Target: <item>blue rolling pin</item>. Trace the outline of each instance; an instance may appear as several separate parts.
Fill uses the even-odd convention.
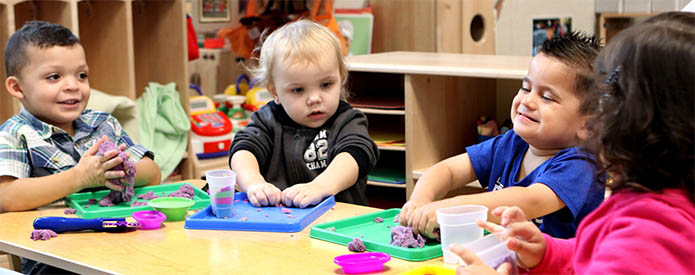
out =
[[[55,217],[39,217],[34,220],[33,225],[34,229],[49,229],[57,233],[60,233],[72,231],[79,231],[90,230],[102,232],[123,232],[136,229],[140,226],[138,222],[129,222],[124,218],[107,218],[85,219],[77,218]]]

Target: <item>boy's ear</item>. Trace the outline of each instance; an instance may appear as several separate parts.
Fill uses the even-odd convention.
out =
[[[587,127],[587,123],[590,118],[590,116],[585,116],[583,119],[582,127],[581,128],[577,130],[577,138],[582,141],[584,141],[588,139],[590,134],[590,132],[588,128]]]
[[[266,87],[267,85],[267,89],[272,96],[273,96],[273,100],[276,104],[280,104],[279,99],[277,95],[277,91],[275,86],[272,82],[268,81]]]
[[[6,90],[14,97],[18,99],[23,99],[24,97],[24,93],[19,83],[18,77],[14,76],[8,76],[5,82]]]

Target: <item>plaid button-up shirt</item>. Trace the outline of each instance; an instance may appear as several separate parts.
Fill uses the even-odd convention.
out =
[[[145,156],[154,158],[153,153],[140,145],[135,145],[115,118],[108,113],[86,110],[73,123],[75,130],[74,137],[58,127],[51,125],[39,120],[24,108],[19,113],[13,116],[0,126],[0,176],[10,176],[19,178],[47,176],[67,170],[75,166],[78,162],[80,157],[104,135],[117,145],[126,144],[126,151],[130,153],[131,160],[136,161]]]

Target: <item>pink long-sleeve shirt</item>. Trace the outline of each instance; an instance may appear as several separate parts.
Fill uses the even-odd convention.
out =
[[[610,197],[580,223],[575,238],[566,240],[553,238],[548,235],[544,235],[547,245],[544,258],[539,265],[531,270],[531,274],[695,274],[695,206],[682,190],[666,190],[663,194],[647,193],[637,193],[629,191],[620,192]]]

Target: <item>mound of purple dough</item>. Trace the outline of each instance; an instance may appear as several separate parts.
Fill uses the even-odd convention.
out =
[[[366,247],[362,241],[358,238],[354,238],[353,241],[348,243],[348,247],[349,251],[356,252],[362,252],[366,251]]]
[[[114,184],[124,186],[123,192],[111,190],[109,194],[100,200],[99,206],[106,207],[113,206],[118,203],[131,201],[134,195],[134,180],[136,172],[135,163],[129,160],[125,152],[119,152],[118,157],[122,159],[122,163],[110,169],[109,171],[125,171],[125,176],[121,179],[110,179],[108,180]],[[112,141],[104,141],[99,147],[97,155],[102,156],[109,151],[117,149],[117,147]]]
[[[390,244],[402,247],[409,248],[414,248],[416,247],[423,248],[426,242],[422,235],[413,233],[413,229],[410,227],[400,226],[396,226],[391,229],[391,240]]]
[[[30,238],[33,240],[48,240],[53,237],[57,237],[58,235],[54,231],[47,229],[40,229],[36,230],[32,230]]]
[[[177,190],[169,194],[169,197],[181,197],[191,199],[193,199],[194,195],[194,189],[191,185],[185,184],[184,184]]]

